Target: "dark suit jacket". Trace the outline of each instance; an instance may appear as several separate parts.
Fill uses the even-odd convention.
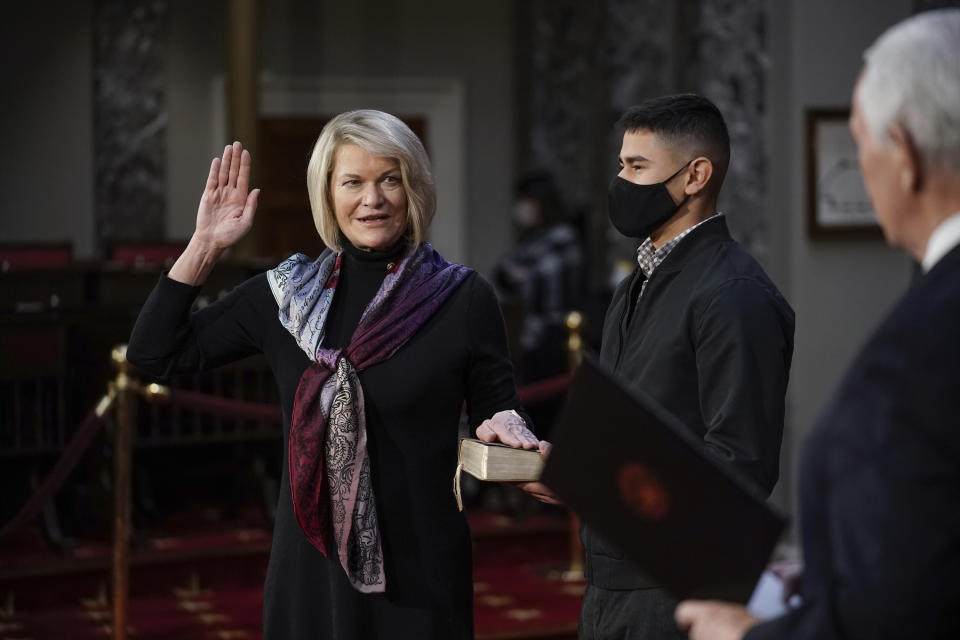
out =
[[[638,269],[616,289],[605,319],[601,358],[624,382],[651,395],[702,439],[705,450],[727,464],[766,497],[777,480],[784,413],[784,400],[793,348],[794,313],[757,262],[730,237],[723,216],[703,223],[680,242],[650,277],[642,297],[637,300],[645,275]],[[581,532],[586,552],[586,577],[591,584],[608,589],[631,589],[654,586],[650,579],[633,569],[619,552],[585,527]]]
[[[805,443],[801,464],[801,529],[805,560],[804,607],[752,629],[748,640],[772,638],[864,639],[905,638],[960,638],[960,248],[955,248],[914,284],[861,351]]]

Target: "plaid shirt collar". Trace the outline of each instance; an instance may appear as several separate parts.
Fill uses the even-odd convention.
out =
[[[654,247],[652,240],[649,237],[643,241],[637,250],[637,261],[641,270],[646,278],[649,279],[655,270],[667,257],[680,241],[701,225],[723,214],[718,212],[712,216],[683,231],[663,245],[658,249]]]

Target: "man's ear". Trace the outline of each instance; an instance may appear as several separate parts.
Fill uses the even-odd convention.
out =
[[[684,186],[684,193],[688,195],[695,195],[702,192],[706,187],[712,176],[714,169],[712,162],[706,157],[701,156],[694,159],[690,162],[689,169],[686,182]]]
[[[890,126],[888,133],[892,147],[896,164],[897,178],[902,189],[914,193],[922,188],[924,180],[923,164],[918,151],[910,133],[901,125],[896,123]]]

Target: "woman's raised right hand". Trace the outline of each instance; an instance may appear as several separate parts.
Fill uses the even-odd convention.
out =
[[[237,243],[251,228],[257,204],[259,188],[248,192],[251,163],[250,153],[244,149],[239,141],[225,147],[222,158],[213,159],[198,211],[194,240],[210,251],[221,251]]]
[[[251,161],[250,153],[243,149],[239,141],[225,147],[222,158],[213,159],[198,211],[196,229],[186,248],[167,274],[170,279],[190,285],[200,285],[205,281],[224,250],[235,244],[251,229],[260,189],[248,192]]]

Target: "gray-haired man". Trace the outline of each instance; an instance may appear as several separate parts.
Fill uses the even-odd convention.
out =
[[[805,562],[802,606],[778,618],[760,624],[743,607],[715,602],[688,601],[677,606],[676,619],[693,640],[817,638],[821,639],[960,638],[960,341],[960,9],[922,13],[891,28],[865,53],[865,65],[854,92],[851,126],[865,183],[888,244],[906,251],[923,265],[923,276],[911,287],[861,351],[806,442],[801,464],[801,520]]]

